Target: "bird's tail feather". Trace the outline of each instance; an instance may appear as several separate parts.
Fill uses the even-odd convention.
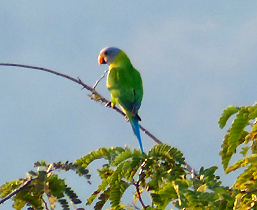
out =
[[[130,120],[130,121],[133,131],[137,138],[138,139],[141,151],[142,152],[143,152],[143,148],[140,134],[140,129],[138,119],[136,117],[132,117]]]

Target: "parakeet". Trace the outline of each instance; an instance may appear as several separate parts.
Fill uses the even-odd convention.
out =
[[[115,47],[108,47],[101,50],[98,59],[98,64],[108,64],[109,68],[106,85],[110,92],[111,96],[111,106],[118,104],[126,115],[126,119],[127,118],[131,124],[134,133],[138,139],[141,151],[143,152],[143,148],[140,133],[139,126],[139,122],[141,119],[138,114],[138,111],[140,107],[143,96],[143,88],[141,76],[139,72],[132,65],[130,60],[126,54],[121,50]]]

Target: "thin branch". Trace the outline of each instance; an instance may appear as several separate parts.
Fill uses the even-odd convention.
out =
[[[45,209],[48,210],[49,210],[48,206],[46,201],[42,198],[44,205],[45,205]],[[52,210],[52,208],[50,209]]]
[[[95,89],[98,84],[103,77],[104,79],[104,77],[108,70],[106,70],[104,74],[102,76],[95,84],[93,87],[91,87],[84,83],[82,81],[80,78],[76,79],[67,75],[61,73],[45,68],[27,65],[18,64],[6,63],[0,63],[0,66],[6,66],[19,67],[33,69],[47,72],[63,77],[72,81],[78,84],[83,86],[83,88],[84,88],[91,92],[91,99],[97,101],[99,101],[106,104],[110,103],[107,99],[100,95]],[[147,130],[141,125],[140,124],[140,129],[147,135],[155,142],[158,144],[163,144],[163,143]],[[193,169],[185,162],[184,165],[185,165],[185,169],[191,173],[191,174],[195,174]],[[124,116],[125,116],[125,113],[121,110],[115,106],[113,106],[112,109],[113,109],[120,114]]]
[[[241,190],[240,193],[243,193],[247,195],[247,194],[251,194],[257,192],[257,189],[252,189],[254,190]]]
[[[145,206],[141,197],[141,194],[139,190],[139,180],[137,183],[134,183],[135,188],[136,186],[137,195],[138,193],[138,198],[140,202],[144,209],[146,209],[146,206]]]
[[[141,130],[153,140],[158,144],[164,144],[162,142],[153,135],[147,130],[143,127],[144,126],[139,125]],[[125,114],[124,115],[125,117]]]
[[[6,63],[0,63],[1,66],[8,66],[19,67],[33,69],[39,70],[51,73],[56,75],[59,76],[66,78],[81,85],[86,89],[92,92],[93,93],[94,93],[94,89],[87,85],[82,82],[79,78],[77,79],[74,78],[64,74],[48,69],[40,67],[33,66],[27,65],[18,64]]]
[[[0,66],[9,66],[26,68],[44,71],[47,72],[63,77],[72,81],[83,86],[83,87],[92,93],[92,97],[94,94],[96,97],[97,98],[91,97],[92,100],[101,101],[101,102],[106,104],[110,102],[109,101],[98,93],[95,89],[96,86],[106,73],[98,80],[94,86],[95,87],[91,87],[82,82],[82,81],[80,78],[76,79],[67,75],[61,73],[48,69],[40,67],[33,66],[27,65],[18,64],[6,63],[0,63]],[[142,126],[140,125],[141,130],[153,140],[158,144],[162,144],[163,143],[159,140],[152,134],[148,131]],[[124,114],[120,109],[115,106],[113,107],[112,108],[120,114],[124,116],[125,116],[125,112]]]
[[[0,205],[6,201],[11,198],[24,188],[31,183],[34,179],[31,178],[29,179],[23,183],[23,185],[16,189],[11,193],[7,196],[1,200],[0,201]]]

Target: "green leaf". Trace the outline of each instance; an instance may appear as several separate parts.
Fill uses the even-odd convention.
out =
[[[250,164],[255,164],[257,161],[257,154],[252,154],[254,155],[251,155],[247,157],[237,161],[237,162],[225,170],[225,173],[230,173],[232,171],[236,171],[234,170],[238,169],[242,167],[245,167]]]
[[[110,197],[110,188],[109,188],[103,192],[99,197],[98,200],[99,198],[98,203],[97,201],[94,207],[95,210],[101,210]]]
[[[42,198],[43,194],[43,184],[39,181],[41,180],[33,180],[31,183],[17,193],[14,198],[14,205],[13,203],[14,208],[18,209],[22,206],[19,205],[27,204],[29,206],[34,208],[35,209],[42,209],[43,202]]]
[[[48,166],[45,161],[41,160],[43,161],[38,161],[34,163],[34,167],[47,167]]]
[[[111,181],[112,176],[108,176],[110,177],[107,177],[107,179],[103,179],[101,184],[99,185],[97,190],[93,192],[89,198],[88,197],[86,205],[91,205],[92,203],[98,195],[100,193],[103,191],[104,191],[104,195],[108,192],[105,192],[109,190],[108,189],[110,188],[106,189],[109,184],[110,184],[110,179]]]
[[[117,210],[121,208],[120,207],[121,198],[123,194],[130,185],[126,182],[122,181],[118,183],[117,184],[114,188],[111,189],[110,197],[110,201],[112,208],[117,209]]]
[[[74,191],[69,187],[66,187],[64,191],[65,193],[70,199],[74,204],[78,204],[82,203],[80,199],[78,199],[78,197]]]
[[[240,139],[245,127],[248,125],[249,121],[248,115],[249,113],[247,108],[244,107],[243,106],[237,115],[236,118],[232,124],[232,126],[230,130],[230,135],[228,141],[229,146],[228,149],[229,152],[235,152],[235,150],[238,145],[239,139]]]
[[[101,148],[95,151],[91,152],[87,155],[79,159],[77,159],[75,164],[78,165],[82,166],[84,168],[88,167],[89,164],[93,162],[93,161],[99,159],[103,159],[101,158],[108,160],[111,166],[113,160],[121,153],[124,152],[124,149],[120,147],[115,147],[117,148],[112,148],[108,149],[104,148]]]
[[[249,149],[249,147],[242,147],[240,153],[245,157]]]
[[[229,144],[230,133],[229,133],[225,135],[223,140],[223,144],[221,145],[222,149],[219,153],[222,159],[222,164],[224,169],[226,169],[227,168],[229,163],[231,159],[233,154],[237,152],[235,151],[237,150],[231,151],[228,150],[230,145]],[[249,133],[245,131],[244,130],[241,134],[240,138],[237,143],[237,146],[243,143],[244,141],[245,143],[245,139],[248,134]]]
[[[115,159],[112,163],[113,166],[117,166],[118,165],[122,162],[127,160],[128,159],[133,157],[133,154],[131,150],[124,150],[124,152],[120,153]]]
[[[32,171],[28,171],[28,174],[34,177],[39,175],[38,174],[38,173],[31,170]]]
[[[257,133],[257,123],[255,123],[252,128],[252,129],[247,137],[246,138],[248,143],[250,140],[256,139]]]
[[[80,165],[84,168],[85,168],[91,163],[95,160],[97,159],[101,159],[102,158],[107,159],[107,156],[109,152],[108,149],[104,148],[100,148],[100,149],[89,153],[89,154],[81,158],[76,160],[76,164],[79,165]]]
[[[184,160],[183,155],[178,149],[165,144],[157,144],[150,150],[148,156],[151,157],[151,156],[159,158],[159,157],[166,158],[175,162],[178,164],[184,164]]]
[[[206,177],[213,175],[214,175],[215,171],[219,168],[216,166],[212,166],[212,167],[205,169],[203,175],[204,173],[205,178]]]
[[[131,164],[131,161],[126,161],[128,162],[122,162],[117,168],[114,172],[111,179],[110,185],[111,187],[117,185],[124,176],[124,173],[125,175],[127,171]]]
[[[18,188],[26,181],[28,180],[24,179],[26,180],[22,179],[17,179],[19,180],[14,180],[10,182],[8,182],[4,184],[0,187],[0,197],[3,198],[7,196],[13,191]]]
[[[49,186],[48,187],[50,191],[50,195],[51,194],[57,198],[59,199],[64,197],[64,194],[63,194],[66,188],[65,181],[63,179],[59,179],[58,175],[56,174],[54,174],[49,177],[48,176],[48,180]]]
[[[58,201],[62,207],[63,210],[69,210],[69,208],[70,210],[69,205],[66,199],[59,199]]]
[[[197,190],[197,192],[205,192],[206,188],[207,190],[207,185],[205,184],[201,185]]]
[[[198,197],[198,195],[199,193],[191,191],[190,189],[186,194],[186,196],[185,194],[187,201],[188,199],[188,203],[187,206],[192,207],[194,208],[192,209],[196,209],[193,207],[199,206],[200,208],[201,204],[200,201]]]
[[[167,182],[163,187],[163,188],[156,192],[157,193],[152,194],[153,201],[157,204],[159,208],[164,209],[170,202],[170,201],[174,200],[178,198],[177,190],[173,188],[175,187],[174,186],[173,182]],[[158,196],[155,195],[158,194]]]
[[[245,171],[241,174],[238,177],[233,187],[235,189],[240,189],[247,190],[256,189],[256,179],[257,179],[256,175],[257,167],[255,166],[253,167],[247,167]]]
[[[157,191],[151,194],[154,204],[157,205],[158,209],[165,209],[165,208],[169,203],[173,201],[173,202],[177,201],[177,206],[180,210],[181,209],[185,206],[187,201],[185,199],[184,195],[187,191],[188,193],[188,184],[185,180],[181,179],[177,179],[177,180],[169,182],[169,181],[163,184],[163,186]]]
[[[256,104],[251,107],[249,107],[248,111],[250,112],[249,117],[251,119],[257,118],[257,104]]]
[[[233,114],[237,113],[240,109],[239,107],[229,106],[228,108],[224,110],[218,122],[219,126],[221,129],[225,127],[223,126],[225,126],[227,121]]]

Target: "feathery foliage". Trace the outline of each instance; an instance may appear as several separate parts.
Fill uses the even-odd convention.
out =
[[[233,121],[231,126],[228,130],[228,132],[225,136],[223,140],[222,149],[220,152],[222,158],[222,162],[223,166],[227,173],[231,171],[232,168],[226,170],[232,157],[236,152],[237,148],[243,144],[246,144],[250,142],[253,142],[256,137],[257,129],[255,122],[255,118],[257,117],[257,105],[256,105],[245,107],[247,106],[239,107],[234,107],[230,106],[225,110],[223,112],[221,117],[219,121],[219,125],[222,129],[224,127],[227,121],[233,114],[238,113]],[[246,154],[250,147],[243,147],[241,154]],[[236,169],[236,166],[233,167]]]
[[[156,145],[146,154],[136,150],[132,151],[128,149],[114,148],[109,149],[101,148],[77,160],[75,164],[88,166],[89,163],[101,157],[107,161],[98,172],[102,181],[97,190],[93,192],[87,201],[87,205],[91,205],[95,202],[94,209],[103,209],[109,200],[112,209],[129,209],[129,204],[122,204],[122,196],[127,189],[133,187],[134,191],[134,205],[140,205],[144,209],[165,209],[168,205],[172,204],[178,208],[205,209],[217,208],[223,206],[233,205],[234,199],[230,198],[230,202],[225,202],[219,200],[220,196],[224,196],[230,197],[229,189],[222,189],[219,177],[215,175],[216,167],[212,167],[208,169],[201,168],[197,177],[191,178],[192,174],[185,169],[185,161],[181,152],[175,148],[167,145]],[[148,195],[150,202],[147,206],[143,200]],[[102,151],[105,151],[104,156]]]
[[[81,176],[83,176],[88,179],[90,178],[89,171],[81,168],[81,167],[69,162],[63,163],[60,162],[51,164],[47,164],[43,161],[37,162],[33,166],[37,167],[37,171],[29,171],[26,178],[12,181],[6,183],[0,187],[0,198],[7,198],[13,194],[13,208],[20,210],[26,205],[30,209],[49,209],[48,203],[53,210],[58,202],[62,208],[62,209],[67,210],[71,208],[67,200],[71,202],[75,205],[80,204],[81,202],[77,195],[71,188],[67,186],[64,179],[59,178],[59,175],[53,173],[57,170],[61,170],[66,171],[72,170]]]
[[[237,113],[233,121],[231,126],[228,130],[224,138],[222,146],[222,150],[220,152],[225,173],[230,173],[241,168],[245,170],[241,173],[235,181],[234,185],[232,188],[237,194],[235,192],[235,198],[234,209],[256,209],[257,193],[257,148],[256,142],[257,132],[257,126],[256,122],[257,116],[257,103],[252,106],[230,107],[224,111],[219,121],[220,127],[223,128],[228,120],[233,114]],[[241,159],[238,160],[230,166],[229,165],[231,159],[236,153],[237,157],[241,155]],[[237,153],[237,150],[241,151],[238,154]]]
[[[78,210],[82,210],[85,208],[77,208],[78,205],[84,205],[78,197],[75,191],[70,187],[66,183],[57,173],[59,171],[73,171],[79,176],[85,177],[89,184],[90,175],[88,169],[92,163],[101,159],[105,162],[96,170],[101,181],[96,190],[87,198],[86,205],[91,206],[96,210],[104,209],[109,205],[114,209],[169,209],[173,206],[179,209],[186,209],[193,210],[204,209],[208,210],[225,209],[257,209],[257,146],[256,142],[257,132],[257,104],[251,106],[235,107],[231,106],[224,110],[219,121],[220,128],[224,128],[230,118],[235,117],[223,140],[220,153],[225,173],[229,173],[242,168],[244,170],[235,181],[234,185],[231,188],[223,186],[219,176],[215,175],[217,168],[216,166],[205,168],[201,167],[198,171],[191,171],[187,170],[185,160],[182,153],[177,149],[168,145],[162,144],[155,145],[147,154],[136,150],[130,150],[127,146],[125,149],[120,147],[112,148],[101,148],[88,154],[81,158],[77,159],[75,163],[63,162],[48,164],[43,161],[34,163],[37,170],[29,171],[26,178],[11,181],[2,185],[0,189],[0,204],[6,200],[12,198],[14,208],[19,210],[26,206],[30,209],[54,209],[57,205],[63,209],[67,210],[73,208]],[[133,203],[124,202],[124,195],[128,190],[133,191]],[[229,166],[232,157],[236,154],[242,157]]]

